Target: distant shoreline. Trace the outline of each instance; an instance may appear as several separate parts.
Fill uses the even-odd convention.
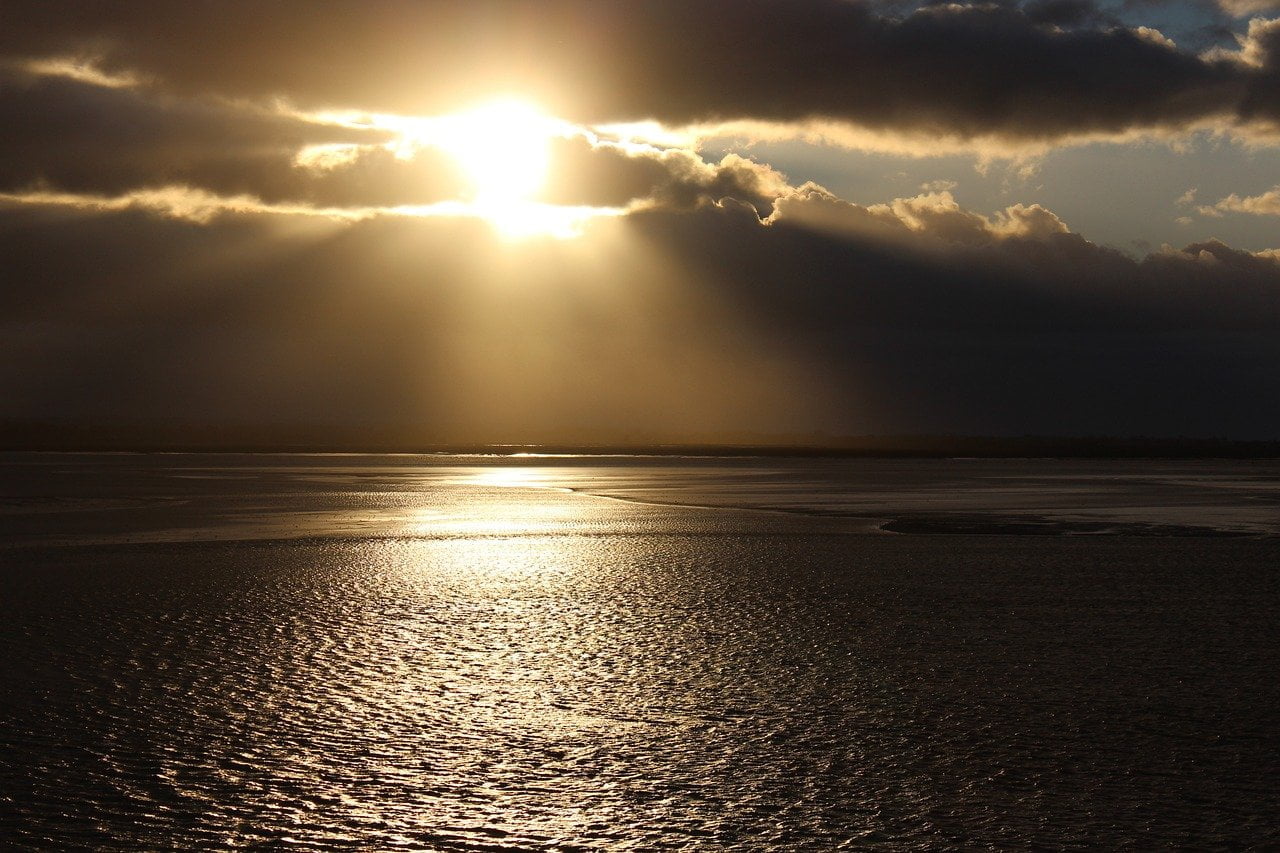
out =
[[[420,442],[353,435],[320,436],[309,430],[228,430],[221,436],[213,429],[153,428],[100,428],[39,424],[0,425],[0,451],[236,453],[475,454],[519,457],[524,455],[644,456],[914,458],[952,458],[1245,459],[1280,459],[1280,440],[1244,440],[1209,438],[1025,436],[875,436],[786,438],[743,441],[668,443],[639,441],[511,443]]]

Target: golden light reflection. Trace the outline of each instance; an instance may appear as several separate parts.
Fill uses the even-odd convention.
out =
[[[536,469],[513,467],[508,467],[481,470],[466,477],[462,482],[469,485],[491,486],[496,487],[548,488],[551,483],[546,473]]]
[[[480,494],[466,502],[465,508],[448,506],[418,509],[408,520],[408,528],[413,535],[458,537],[479,536],[515,536],[548,534],[579,526],[585,522],[581,505],[561,498],[569,489],[553,485],[549,474],[541,469],[500,466],[461,470],[455,484],[481,490]]]
[[[563,530],[581,519],[573,507],[520,501],[492,501],[464,514],[425,509],[417,511],[410,520],[409,531],[412,535],[438,537],[507,536],[548,534]]]

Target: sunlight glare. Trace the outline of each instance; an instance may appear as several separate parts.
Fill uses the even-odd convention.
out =
[[[528,102],[516,99],[502,99],[486,103],[459,114],[447,117],[443,123],[440,144],[459,164],[474,188],[476,205],[500,211],[504,208],[526,200],[542,187],[547,173],[550,141],[558,132],[557,123]]]
[[[482,469],[465,477],[461,482],[472,485],[507,488],[549,488],[549,478],[544,472],[534,469],[506,466]]]
[[[457,162],[473,188],[474,196],[467,204],[468,211],[486,220],[504,239],[518,239],[541,235],[564,239],[579,235],[585,222],[600,215],[619,215],[622,210],[549,204],[532,199],[544,186],[549,168],[551,140],[581,131],[564,121],[553,118],[528,101],[517,98],[501,98],[487,102],[466,111],[434,120],[429,138]]]
[[[595,138],[589,129],[555,117],[523,98],[505,97],[489,100],[461,112],[443,115],[411,117],[377,113],[329,112],[306,114],[307,119],[362,130],[373,128],[390,132],[395,139],[386,146],[399,160],[412,160],[419,148],[440,149],[454,162],[469,188],[464,197],[378,209],[382,212],[409,217],[477,217],[487,222],[503,239],[514,240],[532,237],[578,238],[588,223],[599,218],[624,216],[631,208],[549,203],[535,198],[547,181],[552,159],[552,142],[558,138]],[[294,158],[297,166],[322,171],[353,161],[355,149],[342,143],[306,147]]]

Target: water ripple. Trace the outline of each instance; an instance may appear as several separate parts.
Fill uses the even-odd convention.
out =
[[[578,513],[576,526],[542,534],[335,537],[309,540],[29,546],[5,551],[0,584],[0,838],[21,849],[197,849],[284,846],[312,849],[561,850],[1112,848],[1272,848],[1279,845],[1280,708],[1276,539],[851,535],[809,522],[666,508],[662,513],[559,491],[527,499]],[[489,484],[479,494],[512,504],[514,493]]]

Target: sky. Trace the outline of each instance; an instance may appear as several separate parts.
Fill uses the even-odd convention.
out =
[[[5,0],[0,18],[0,421],[109,428],[160,425],[197,434],[290,425],[405,443],[814,442],[855,435],[1079,435],[1280,438],[1280,0],[1044,0],[960,3],[826,0],[472,0],[468,2],[30,2]]]

